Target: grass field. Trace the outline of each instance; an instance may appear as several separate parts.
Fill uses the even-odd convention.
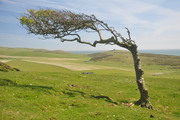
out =
[[[57,52],[43,50],[25,49],[0,48],[1,58],[0,56],[0,61],[4,61],[9,65],[16,68],[19,68],[21,71],[0,72],[0,115],[0,119],[5,120],[153,120],[179,120],[180,118],[180,57],[174,56],[165,56],[149,54],[141,54],[141,56],[145,73],[144,77],[150,94],[152,104],[153,104],[156,110],[152,110],[140,107],[132,104],[134,102],[139,99],[139,92],[138,92],[133,69],[132,59],[128,53],[123,51],[113,51],[102,53],[87,55],[80,55],[72,54],[61,51],[61,53],[56,51]],[[82,72],[92,72],[95,74],[82,74]],[[73,70],[67,67],[67,66],[77,68]],[[83,66],[84,69],[77,69]],[[65,64],[66,66],[60,66]],[[38,54],[43,54],[43,56]]]

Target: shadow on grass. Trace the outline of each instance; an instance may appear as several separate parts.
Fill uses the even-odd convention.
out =
[[[101,95],[96,96],[94,95],[89,95],[81,91],[77,90],[76,90],[67,89],[63,91],[63,94],[70,96],[68,97],[73,97],[80,96],[90,98],[101,100],[103,100],[110,103],[118,105],[117,104],[119,103],[116,102],[111,98],[107,96]]]
[[[38,90],[43,89],[49,89],[49,90],[53,89],[53,87],[45,86],[40,86],[30,85],[32,84],[28,85],[19,85],[15,82],[17,81],[13,81],[8,79],[0,79],[0,86],[7,86],[16,87],[25,88],[38,89]]]
[[[15,85],[17,85],[17,83],[11,80],[7,79],[0,79],[0,86]]]
[[[63,94],[69,96],[69,97],[73,97],[80,96],[94,99],[106,101],[106,102],[111,103],[115,105],[118,105],[119,103],[119,102],[114,101],[113,99],[107,96],[101,95],[89,95],[86,93],[78,90],[64,89],[66,90],[62,91]],[[51,94],[49,90],[54,90],[53,87],[47,86],[40,86],[30,85],[32,84],[28,85],[19,85],[14,81],[7,79],[0,79],[0,86],[18,87],[19,88],[29,88],[33,90],[36,90],[46,92],[50,94]],[[123,100],[120,102],[120,104],[124,104],[128,106],[129,105],[128,101],[123,101]]]
[[[74,97],[78,95],[83,96],[81,97],[85,97],[86,93],[83,92],[78,90],[73,90],[67,89],[62,92],[62,93],[69,96],[70,97]]]
[[[117,105],[119,103],[116,102],[111,98],[107,96],[101,95],[96,96],[92,95],[89,97],[97,99],[102,99],[107,102],[112,103]]]

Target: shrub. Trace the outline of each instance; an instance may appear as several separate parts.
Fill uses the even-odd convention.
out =
[[[2,62],[0,62],[0,71],[8,72],[9,71],[21,71],[17,68],[13,68],[10,66]]]

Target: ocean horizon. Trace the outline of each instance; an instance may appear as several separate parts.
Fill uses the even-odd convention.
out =
[[[151,49],[153,50],[148,49],[150,50],[139,50],[139,53],[147,53],[154,54],[169,55],[180,56],[180,49],[157,49],[159,50]],[[68,51],[68,52],[80,54],[90,54],[103,52],[110,51],[112,50],[90,50],[88,51]]]

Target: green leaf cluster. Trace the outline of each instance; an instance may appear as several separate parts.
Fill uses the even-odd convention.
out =
[[[94,21],[92,16],[90,16],[83,14],[77,14],[70,12],[72,11],[61,10],[43,9],[37,10],[33,9],[29,9],[21,18],[19,18],[21,25],[26,28],[29,33],[30,33],[46,36],[52,36],[55,38],[58,36],[60,38],[70,34],[70,33],[74,32],[74,33],[79,31],[81,30],[85,30],[90,28],[92,29],[94,25],[95,21]]]

